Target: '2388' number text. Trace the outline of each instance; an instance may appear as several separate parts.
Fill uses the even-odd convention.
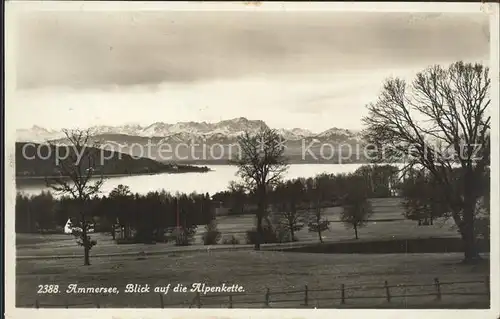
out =
[[[59,291],[59,285],[38,285],[38,289],[37,293],[40,294],[47,294],[58,293]]]

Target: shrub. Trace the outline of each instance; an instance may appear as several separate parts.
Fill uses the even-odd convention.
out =
[[[277,240],[277,242],[282,243],[289,242],[293,239],[291,239],[291,234],[289,230],[281,225],[278,225],[275,229],[274,233]]]
[[[481,217],[483,218],[476,219],[474,224],[476,236],[480,238],[486,239],[490,239],[490,219],[485,217]]]
[[[276,233],[273,229],[268,226],[263,226],[263,237],[261,243],[262,244],[275,243],[279,243],[279,239]],[[253,230],[248,230],[246,233],[246,240],[247,244],[256,244],[258,241],[259,235],[256,229],[251,229]]]
[[[174,239],[175,241],[175,245],[178,246],[187,246],[191,244],[194,238],[194,236],[196,232],[197,227],[198,226],[194,225],[193,226],[184,228],[176,228],[172,230],[169,237]]]
[[[258,234],[256,229],[254,229],[246,231],[246,243],[249,244],[255,244],[257,242]]]
[[[229,236],[227,236],[223,238],[222,243],[225,245],[236,245],[240,244],[240,241],[233,235]]]
[[[203,241],[204,245],[216,245],[219,241],[221,237],[221,234],[219,230],[218,232],[217,224],[215,220],[212,220],[210,223],[205,226],[206,230],[206,231],[203,235]]]
[[[162,243],[167,243],[169,241],[169,237],[167,232],[164,230],[160,231],[155,234],[155,242]]]

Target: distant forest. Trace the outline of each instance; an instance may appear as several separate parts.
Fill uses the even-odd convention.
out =
[[[185,164],[179,165],[171,163],[161,163],[152,159],[133,157],[127,154],[100,149],[95,151],[97,155],[95,159],[96,163],[82,163],[82,169],[87,169],[92,166],[96,171],[95,175],[124,175],[147,174],[164,173],[205,172],[210,170],[206,167],[199,167]],[[66,150],[75,153],[71,147],[62,147],[58,146],[29,143],[17,142],[15,156],[16,178],[25,178],[36,177],[41,178],[57,174],[57,154],[64,157]]]

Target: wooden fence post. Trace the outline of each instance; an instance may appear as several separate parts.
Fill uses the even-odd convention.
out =
[[[233,302],[232,295],[229,295],[229,308],[233,308]]]
[[[309,286],[305,285],[305,289],[304,304],[306,306],[308,306],[308,287]]]
[[[199,292],[197,292],[196,295],[197,304],[197,308],[201,308],[201,297]]]
[[[163,295],[161,294],[159,294],[160,299],[160,303],[162,310],[164,307],[164,302]]]
[[[268,307],[269,307],[270,303],[270,289],[268,288],[266,288],[265,301],[265,306]]]
[[[488,296],[490,296],[490,276],[488,276],[490,275],[486,276],[486,280],[485,283]]]
[[[345,286],[343,283],[341,286],[341,304],[345,304]]]
[[[434,281],[435,286],[436,290],[436,300],[441,300],[441,295],[440,284],[438,278],[435,278]]]
[[[391,298],[390,291],[387,279],[384,283],[384,285],[386,296],[387,302],[391,302]]]

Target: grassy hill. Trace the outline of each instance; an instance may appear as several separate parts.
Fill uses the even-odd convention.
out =
[[[102,149],[97,151],[97,167],[95,168],[98,174],[109,175],[123,175],[146,174],[151,174],[168,172],[172,173],[195,172],[205,172],[209,170],[207,167],[201,167],[186,165],[176,165],[169,163],[161,163],[152,159],[141,157],[132,157],[131,155]],[[16,168],[16,178],[29,178],[51,176],[57,173],[58,158],[64,157],[66,150],[73,152],[71,148],[30,143],[16,142],[15,164]],[[83,169],[89,168],[84,162]]]

